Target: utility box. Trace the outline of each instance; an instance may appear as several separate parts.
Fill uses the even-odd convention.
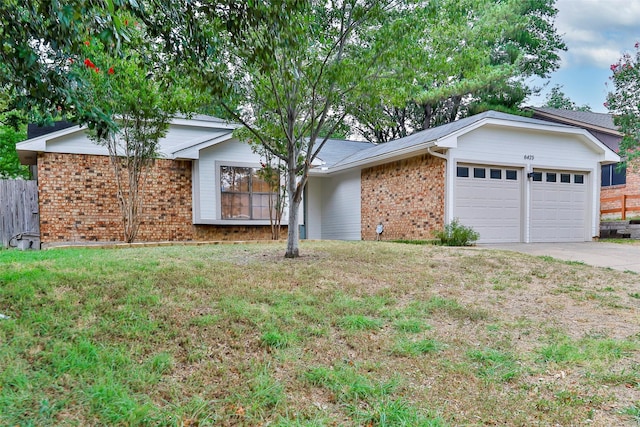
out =
[[[41,246],[40,236],[38,235],[26,233],[22,233],[15,237],[16,243],[16,247],[21,250],[29,250],[27,249],[40,250]]]

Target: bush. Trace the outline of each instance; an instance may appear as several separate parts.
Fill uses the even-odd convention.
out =
[[[451,223],[445,225],[444,230],[435,232],[436,238],[440,239],[441,244],[448,246],[469,246],[479,239],[480,235],[470,227],[465,226],[459,223],[459,221],[456,217]]]

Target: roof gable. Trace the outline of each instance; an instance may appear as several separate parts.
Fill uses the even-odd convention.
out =
[[[194,147],[203,148],[232,138],[233,130],[239,127],[240,125],[209,116],[197,115],[192,117],[176,117],[172,119],[166,136],[160,140],[160,146],[159,150],[161,157],[170,158],[182,158],[189,159],[198,158],[198,150],[194,150]],[[15,146],[22,164],[35,164],[38,152],[57,152],[75,154],[108,155],[106,148],[92,141],[86,134],[87,130],[86,126],[71,125],[54,131],[41,133],[35,137],[19,143]]]
[[[327,173],[335,172],[355,167],[369,166],[415,155],[420,152],[428,151],[431,147],[450,148],[456,148],[459,137],[481,126],[492,125],[550,132],[557,132],[573,134],[582,139],[584,143],[591,145],[596,151],[604,153],[607,160],[616,161],[617,155],[607,147],[585,130],[569,125],[493,111],[488,111],[469,117],[437,127],[424,130],[403,138],[363,149],[346,156],[329,168]]]

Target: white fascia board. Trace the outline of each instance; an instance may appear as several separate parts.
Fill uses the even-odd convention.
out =
[[[193,127],[202,127],[222,129],[234,130],[243,126],[241,124],[223,121],[216,121],[199,119],[197,116],[190,119],[188,118],[174,118],[169,122],[173,125],[177,125]]]
[[[427,149],[434,146],[434,141],[427,141],[421,143],[389,152],[376,156],[371,157],[333,168],[322,167],[318,169],[310,169],[309,174],[313,176],[319,176],[328,175],[345,171],[356,168],[370,167],[414,156],[422,152],[426,152]]]
[[[167,154],[167,158],[176,159],[180,158],[183,159],[190,159],[194,160],[199,159],[200,150],[229,140],[233,139],[233,134],[230,132],[212,139],[210,135],[207,135],[193,139],[177,147],[175,147],[173,151]]]

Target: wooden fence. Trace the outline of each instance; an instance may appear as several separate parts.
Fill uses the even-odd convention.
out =
[[[619,207],[612,208],[606,209],[601,209],[601,214],[616,213],[620,214],[622,220],[626,220],[626,216],[627,212],[640,212],[640,206],[627,206],[627,200],[633,200],[640,199],[640,195],[622,195],[622,196],[603,198],[601,200],[601,205],[608,202],[619,202]]]
[[[16,244],[15,236],[23,234],[30,236],[36,237],[39,243],[39,218],[37,181],[13,180],[0,180],[0,237],[2,241],[2,247],[8,247]]]

